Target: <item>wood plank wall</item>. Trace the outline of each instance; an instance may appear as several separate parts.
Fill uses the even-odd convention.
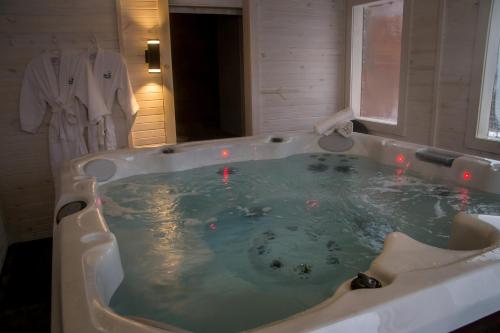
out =
[[[442,50],[442,64],[440,68],[438,85],[439,97],[437,105],[437,123],[436,144],[444,148],[489,157],[500,160],[500,148],[497,154],[487,153],[466,147],[465,138],[467,127],[474,124],[467,124],[467,114],[471,103],[470,99],[471,89],[479,89],[479,87],[472,87],[473,58],[475,45],[477,37],[477,28],[479,16],[479,2],[475,0],[444,0],[444,18]]]
[[[3,204],[7,230],[12,242],[50,236],[54,193],[48,161],[47,124],[35,135],[21,132],[19,128],[18,99],[24,68],[31,58],[49,46],[54,34],[63,46],[84,49],[89,45],[92,32],[96,34],[103,49],[119,50],[117,26],[122,30],[122,51],[129,67],[131,79],[141,110],[133,130],[134,144],[138,146],[162,143],[168,140],[165,134],[165,104],[161,75],[147,73],[143,55],[147,39],[158,37],[158,0],[120,0],[122,13],[116,13],[115,0],[66,1],[62,0],[1,0],[0,5],[0,99],[0,200]],[[344,107],[345,71],[345,0],[251,0],[257,10],[255,24],[258,35],[254,37],[258,58],[254,97],[259,111],[254,133],[309,129],[317,121]],[[477,0],[412,0],[409,70],[407,85],[407,132],[402,139],[429,145],[435,143],[440,147],[500,158],[494,154],[485,154],[465,148],[464,142],[472,66],[472,57],[477,19]],[[227,7],[234,6],[239,1],[227,0]]]
[[[440,1],[432,0],[418,0],[411,3],[410,41],[409,48],[408,70],[406,98],[406,119],[407,123],[405,139],[416,143],[425,144],[430,144],[432,137],[432,128],[434,108],[435,94],[436,72],[438,59],[439,41],[439,11]]]
[[[477,37],[478,9],[478,0],[410,0],[411,9],[409,45],[408,74],[406,85],[406,120],[405,133],[401,136],[392,135],[387,133],[373,133],[379,135],[471,154],[500,159],[500,153],[494,154],[468,148],[465,143],[466,128],[473,125],[467,123],[467,114],[469,109],[474,49]]]
[[[157,0],[117,0],[121,52],[125,59],[130,73],[130,78],[140,109],[132,130],[132,143],[134,147],[167,143],[167,137],[165,127],[165,117],[164,100],[162,84],[162,77],[160,73],[148,73],[144,57],[144,51],[147,46],[147,39],[159,39],[159,28],[158,5]]]
[[[341,0],[318,0],[314,1],[288,0],[265,0],[259,2],[257,41],[260,71],[258,101],[261,114],[257,118],[260,122],[257,126],[257,132],[267,132],[311,129],[315,122],[343,108],[344,102],[345,40],[345,2]]]
[[[5,228],[5,225],[3,212],[0,204],[0,272],[1,272],[6,256],[8,246],[9,242]]]
[[[29,240],[50,236],[52,229],[52,221],[54,190],[48,161],[48,123],[46,122],[35,135],[20,131],[18,103],[21,84],[25,67],[30,60],[44,49],[51,47],[51,40],[54,35],[61,46],[76,49],[86,49],[90,44],[90,38],[94,32],[101,46],[107,49],[118,50],[117,29],[114,0],[92,0],[80,1],[46,0],[33,1],[27,0],[1,0],[0,5],[0,88],[0,173],[0,200],[3,205],[10,242]]]

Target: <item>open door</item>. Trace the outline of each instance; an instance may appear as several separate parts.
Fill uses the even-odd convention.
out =
[[[244,136],[245,132],[243,70],[242,20],[241,11],[200,11],[199,9],[170,6],[170,30],[175,107],[176,133],[178,142],[205,140]]]

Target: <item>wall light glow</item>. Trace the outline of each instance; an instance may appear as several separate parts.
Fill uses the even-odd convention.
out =
[[[467,181],[471,179],[472,178],[472,174],[468,171],[464,171],[462,175],[463,180]]]
[[[230,151],[226,149],[222,149],[220,152],[220,156],[223,158],[228,158],[230,155]]]
[[[398,154],[396,157],[395,161],[397,162],[395,163],[401,164],[405,162],[405,156],[402,154]]]

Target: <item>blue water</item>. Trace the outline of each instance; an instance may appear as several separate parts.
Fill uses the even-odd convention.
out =
[[[109,304],[118,314],[148,318],[197,332],[232,332],[248,329],[286,317],[311,307],[330,297],[343,281],[368,268],[371,261],[382,251],[384,237],[391,231],[401,231],[420,241],[439,247],[446,247],[452,217],[459,211],[500,215],[500,196],[489,194],[447,184],[430,183],[396,168],[385,166],[365,158],[328,154],[304,154],[276,160],[253,161],[206,167],[180,172],[134,176],[104,185],[99,188],[104,204],[104,214],[111,230],[117,238],[126,277]]]

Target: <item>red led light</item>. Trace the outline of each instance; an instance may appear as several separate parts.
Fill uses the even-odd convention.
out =
[[[396,157],[396,163],[401,164],[405,162],[405,156],[402,154],[398,154]]]
[[[220,153],[220,156],[223,158],[227,158],[231,155],[230,154],[229,150],[225,149],[222,149]]]
[[[466,181],[471,179],[472,176],[470,172],[468,171],[464,171],[462,175],[463,180],[467,180]]]
[[[226,184],[228,182],[230,171],[228,167],[224,167],[223,172],[223,182]]]

